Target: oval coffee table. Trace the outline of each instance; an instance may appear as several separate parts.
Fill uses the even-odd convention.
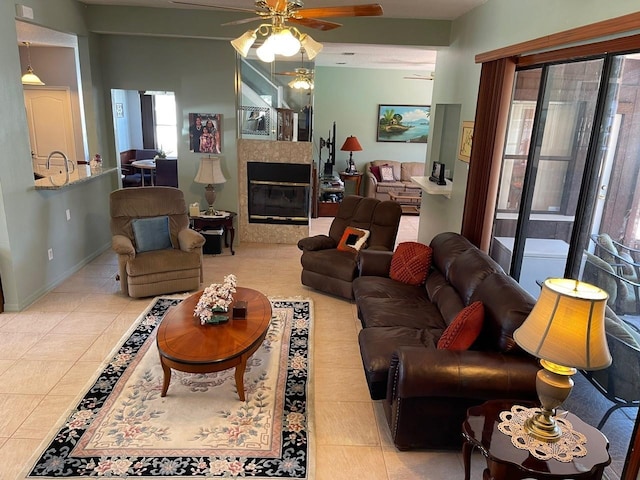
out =
[[[235,379],[240,401],[245,401],[243,377],[248,359],[261,345],[266,335],[271,319],[272,312],[270,302],[262,293],[248,288],[238,287],[233,301],[243,301],[247,303],[246,318],[230,318],[227,323],[215,325],[201,325],[200,320],[193,312],[202,292],[198,292],[184,300],[177,306],[170,309],[160,324],[157,334],[157,345],[164,374],[164,380],[161,396],[166,396],[171,377],[171,369],[192,373],[212,373],[235,367]],[[233,303],[228,311],[232,311]]]

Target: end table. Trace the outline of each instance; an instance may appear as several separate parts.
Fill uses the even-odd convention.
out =
[[[343,172],[339,172],[339,176],[342,181],[346,183],[347,182],[354,182],[355,184],[354,189],[355,195],[360,195],[360,187],[363,174],[360,172],[351,173]]]
[[[215,216],[206,216],[202,215],[198,216],[191,216],[192,226],[194,230],[200,231],[209,228],[218,228],[222,227],[224,232],[223,234],[224,238],[225,247],[229,247],[232,255],[236,255],[233,246],[235,232],[233,224],[233,219],[238,215],[234,212],[223,212],[227,215]],[[230,233],[230,243],[228,239],[228,233]]]
[[[462,427],[463,442],[463,455],[465,471],[465,480],[470,479],[470,464],[472,448],[477,447],[486,458],[487,466],[483,474],[483,480],[511,480],[528,478],[541,479],[584,479],[601,480],[604,469],[611,461],[608,451],[609,443],[606,437],[598,430],[582,421],[576,415],[569,413],[564,417],[572,423],[574,429],[587,437],[586,447],[588,452],[586,456],[577,458],[572,462],[561,462],[555,459],[543,460],[536,458],[527,451],[516,448],[511,442],[511,437],[498,430],[498,425],[501,421],[499,416],[502,411],[508,410],[515,404],[532,407],[528,402],[493,400],[469,409]]]

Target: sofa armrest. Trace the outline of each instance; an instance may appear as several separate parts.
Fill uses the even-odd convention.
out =
[[[358,268],[360,276],[373,276],[388,277],[393,253],[389,251],[367,249],[359,251],[358,260]]]
[[[112,238],[112,248],[117,254],[130,256],[131,258],[135,257],[136,252],[131,239],[123,235],[114,235]]]
[[[536,397],[536,374],[540,368],[534,358],[526,355],[507,355],[496,352],[439,350],[420,347],[400,347],[392,356],[389,373],[387,400],[393,401],[397,398],[424,397],[477,398],[483,399]]]
[[[179,246],[182,251],[189,252],[196,250],[204,245],[206,240],[204,236],[194,230],[186,228],[178,232],[178,238]]]
[[[326,235],[315,235],[317,236],[307,237],[299,240],[297,245],[300,250],[308,250],[312,251],[317,250],[322,250],[336,248],[337,244],[332,238]]]
[[[363,179],[364,183],[364,193],[366,197],[370,197],[375,198],[377,189],[377,185],[378,183],[376,178],[367,166]]]

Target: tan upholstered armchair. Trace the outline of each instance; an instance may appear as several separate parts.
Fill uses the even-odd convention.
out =
[[[182,191],[171,187],[135,187],[113,191],[110,196],[110,206],[112,242],[112,248],[118,254],[119,272],[122,293],[134,297],[144,297],[198,289],[203,279],[202,266],[202,248],[206,238],[190,229],[186,205]]]
[[[357,276],[357,254],[352,251],[338,249],[346,227],[354,227],[369,232],[363,247],[376,250],[393,251],[402,212],[399,203],[352,195],[344,198],[330,227],[329,234],[303,238],[298,243],[299,249],[303,251],[301,258],[302,268],[301,280],[302,284],[327,293],[349,299],[353,299],[352,282]]]

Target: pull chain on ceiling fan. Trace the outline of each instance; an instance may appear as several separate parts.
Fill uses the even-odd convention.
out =
[[[280,55],[289,57],[298,53],[302,48],[307,53],[307,57],[311,60],[321,51],[322,45],[314,40],[307,34],[302,33],[294,26],[287,26],[286,22],[325,31],[337,28],[342,24],[320,19],[322,18],[368,16],[381,16],[384,12],[379,4],[356,5],[333,7],[305,8],[302,0],[255,0],[255,11],[243,8],[201,4],[184,0],[172,0],[172,3],[193,6],[197,6],[243,12],[253,13],[258,16],[226,23],[222,25],[237,25],[257,21],[270,20],[270,23],[262,23],[258,28],[249,30],[230,42],[240,55],[246,58],[250,49],[259,37],[265,40],[255,52],[263,62],[273,62],[276,55]]]

